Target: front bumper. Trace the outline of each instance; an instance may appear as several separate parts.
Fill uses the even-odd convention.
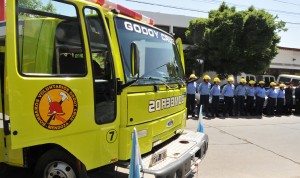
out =
[[[167,144],[157,150],[156,152],[160,152],[162,150],[167,149],[167,157],[161,162],[151,167],[150,168],[151,157],[154,153],[142,158],[143,168],[143,173],[151,174],[158,178],[174,177],[175,175],[180,178],[187,177],[192,171],[198,167],[198,165],[204,157],[208,148],[208,142],[209,140],[207,135],[202,133],[191,131],[185,130],[179,137]]]

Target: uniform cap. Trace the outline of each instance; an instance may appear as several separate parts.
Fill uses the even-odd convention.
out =
[[[220,79],[217,77],[215,77],[214,80],[214,82],[220,82]]]
[[[228,82],[233,82],[234,81],[233,77],[228,77],[228,81],[227,79]]]
[[[203,80],[209,80],[212,79],[208,76],[210,75],[204,75]]]
[[[254,85],[255,83],[255,81],[254,80],[250,80],[249,83],[250,85]]]
[[[240,79],[240,83],[246,83],[246,79],[242,78]]]
[[[271,82],[270,85],[271,86],[275,86],[277,84],[275,82]]]
[[[259,84],[265,84],[265,82],[263,81],[259,81]]]
[[[279,87],[281,88],[286,86],[284,84],[280,84]]]
[[[197,79],[196,75],[195,74],[191,74],[189,77],[189,79]]]

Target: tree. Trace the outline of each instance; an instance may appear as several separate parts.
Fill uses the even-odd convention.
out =
[[[19,0],[19,6],[25,8],[30,9],[41,10],[47,12],[55,12],[56,10],[54,6],[53,5],[50,0],[49,0],[47,4],[45,5],[40,1],[42,0]]]
[[[185,52],[186,58],[189,58],[187,66],[192,66],[198,62],[194,59],[203,59],[205,63],[204,70],[212,70],[222,75],[227,74],[238,74],[242,72],[256,74],[261,73],[267,69],[270,64],[272,59],[278,54],[277,44],[280,42],[280,38],[277,33],[281,31],[286,31],[284,22],[280,21],[276,23],[277,16],[274,16],[264,10],[257,10],[252,6],[244,11],[236,11],[235,7],[228,7],[223,1],[218,10],[210,10],[208,18],[200,18],[190,21],[188,29],[186,33],[187,37],[193,45],[188,48]],[[186,70],[191,72],[191,69]]]

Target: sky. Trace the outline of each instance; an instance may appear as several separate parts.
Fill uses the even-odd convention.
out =
[[[257,9],[264,9],[275,16],[276,15],[278,16],[278,20],[286,21],[286,28],[288,28],[288,31],[278,33],[281,37],[281,41],[278,45],[282,47],[300,48],[300,1],[294,0],[233,0],[224,0],[230,6],[235,6],[237,10],[244,10],[253,5]],[[195,17],[201,17],[203,18],[208,17],[208,11],[217,9],[223,1],[219,0],[163,0],[165,1],[157,0],[111,0],[127,7],[131,9],[148,11],[164,13],[170,14],[183,15]],[[151,4],[157,4],[155,5],[149,5]]]

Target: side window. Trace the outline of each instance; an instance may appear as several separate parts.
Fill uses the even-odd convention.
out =
[[[76,8],[71,4],[53,1],[48,1],[51,5],[52,9],[46,9],[41,7],[35,8],[29,5],[28,4],[27,0],[19,0],[18,3],[18,38],[17,36],[19,47],[19,70],[22,74],[29,75],[45,75],[49,76],[58,75],[82,75],[86,74],[86,64],[84,50],[82,40],[82,36],[78,14]]]
[[[292,82],[294,86],[299,86],[300,80],[298,79],[292,79],[292,81],[290,82]]]
[[[112,55],[110,48],[106,31],[105,32],[104,22],[99,13],[98,10],[91,8],[84,8],[85,22],[88,34],[89,43],[91,55],[91,60],[94,79],[94,93],[95,113],[95,117],[96,123],[100,124],[107,123],[111,122],[115,120],[116,112],[116,94],[115,85],[116,83],[113,64]]]

